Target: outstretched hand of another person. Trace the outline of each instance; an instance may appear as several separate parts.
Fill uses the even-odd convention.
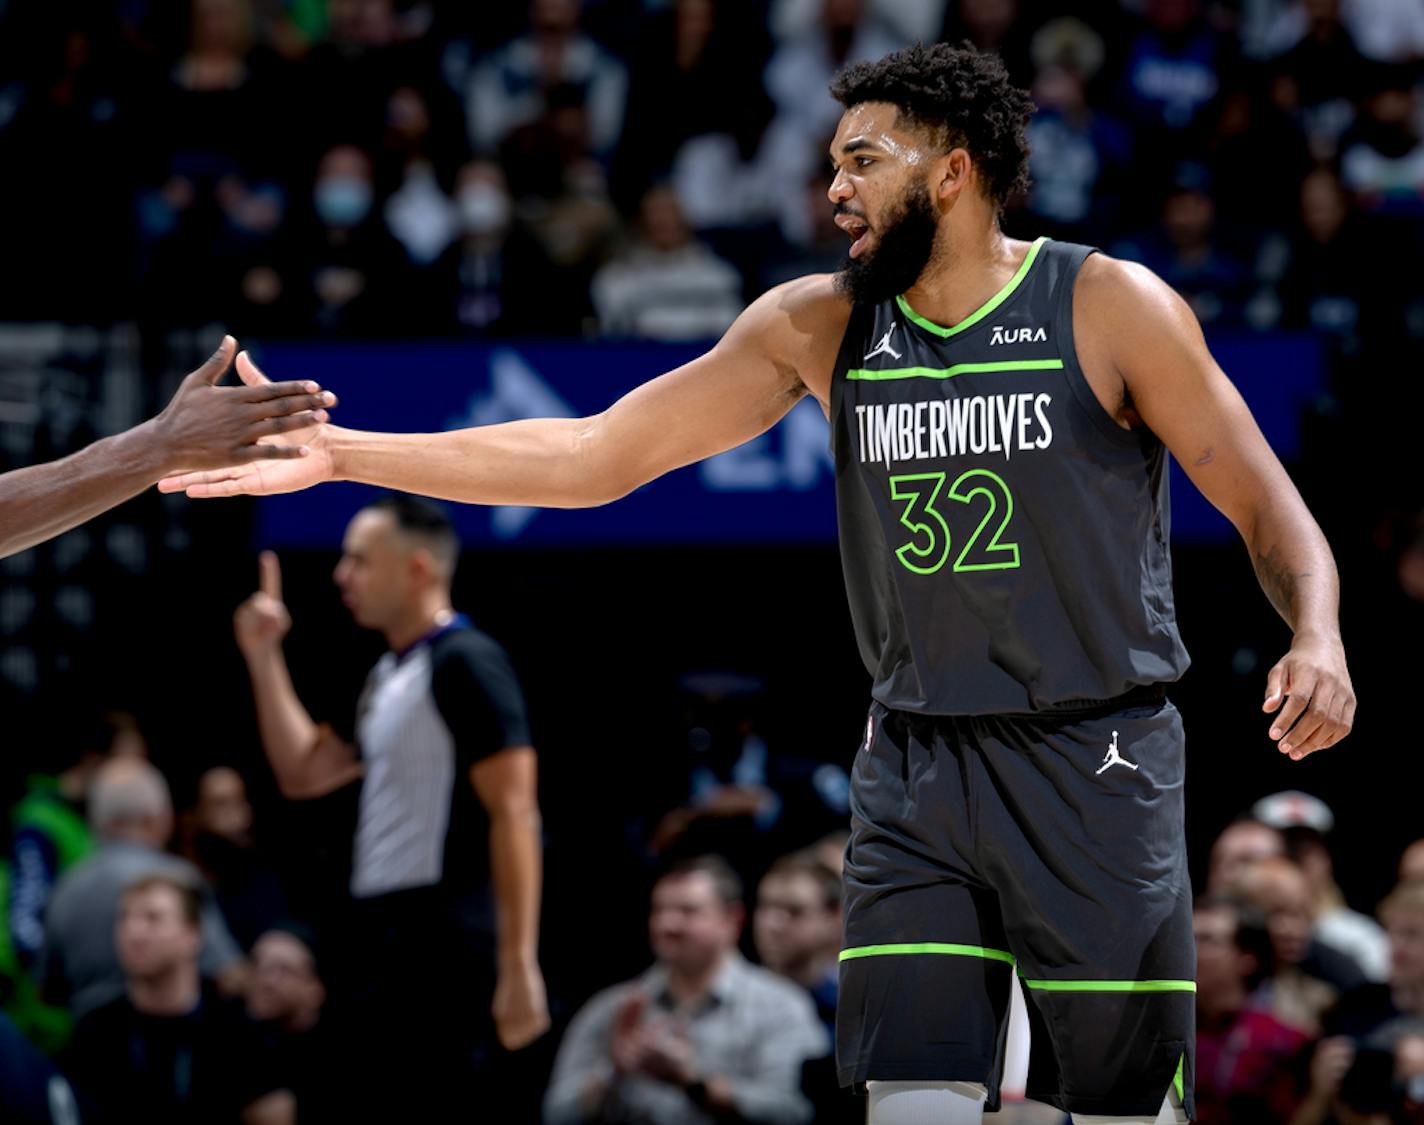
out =
[[[231,446],[228,453],[215,452],[176,458],[174,463],[184,468],[167,474],[157,485],[162,493],[184,492],[193,498],[270,494],[297,491],[332,478],[332,465],[326,442],[326,412],[297,405],[319,398],[321,406],[334,405],[337,399],[330,392],[306,393],[300,397],[292,388],[317,390],[317,384],[309,381],[272,383],[244,351],[237,356],[236,369],[245,387],[216,389],[219,393],[248,396],[243,401],[255,403],[260,420],[243,431],[245,443]],[[189,416],[194,410],[183,397],[215,382],[230,362],[232,342],[227,337],[217,356],[187,378],[165,415],[182,401],[188,412],[181,417],[192,426]],[[220,356],[227,356],[215,372],[208,371]],[[204,374],[212,376],[194,384]]]
[[[1351,731],[1357,703],[1339,638],[1319,638],[1298,635],[1286,656],[1270,670],[1263,711],[1277,714],[1269,733],[1281,752],[1298,761],[1317,750],[1332,746]]]
[[[218,349],[206,362],[185,377],[169,404],[152,422],[166,455],[164,460],[168,476],[198,470],[215,470],[224,466],[253,464],[260,460],[306,458],[304,442],[328,420],[326,408],[336,405],[336,397],[309,379],[274,383],[260,377],[255,381],[243,375],[243,386],[221,387],[217,385],[232,365],[237,341],[226,335]],[[242,375],[244,352],[236,365]]]

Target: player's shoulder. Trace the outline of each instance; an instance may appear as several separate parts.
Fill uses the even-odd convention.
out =
[[[1075,324],[1089,331],[1100,329],[1126,341],[1137,341],[1144,333],[1158,337],[1163,332],[1184,331],[1189,337],[1199,333],[1194,314],[1176,291],[1146,265],[1099,252],[1089,256],[1083,263],[1074,286],[1073,309]]]
[[[1074,290],[1075,302],[1101,306],[1104,311],[1141,313],[1144,306],[1167,307],[1174,292],[1154,271],[1143,264],[1097,251],[1085,259],[1079,271]]]

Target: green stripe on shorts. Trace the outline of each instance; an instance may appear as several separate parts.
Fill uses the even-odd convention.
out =
[[[1029,989],[1054,992],[1196,992],[1196,982],[1188,980],[1032,980],[1023,979],[1022,984]]]
[[[903,943],[874,945],[844,949],[839,953],[839,960],[844,961],[867,957],[898,955],[919,955],[928,954],[975,957],[1014,964],[1014,956],[1006,951],[970,945],[942,943]]]

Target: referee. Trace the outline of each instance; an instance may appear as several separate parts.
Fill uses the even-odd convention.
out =
[[[370,1064],[352,1072],[355,1083],[391,1100],[383,1109],[398,1114],[473,1097],[471,1085],[495,1040],[510,1051],[528,1045],[549,1027],[545,988],[536,957],[542,869],[536,763],[520,688],[503,649],[452,608],[451,583],[460,548],[443,510],[421,499],[392,495],[359,511],[347,529],[334,579],[357,623],[382,632],[390,648],[371,670],[358,706],[355,747],[313,720],[295,693],[281,647],[292,620],[282,600],[279,564],[272,552],[262,554],[260,588],[235,611],[235,632],[253,684],[261,736],[282,793],[292,799],[315,798],[361,779],[352,861],[350,927],[338,937],[354,969],[353,1060]]]

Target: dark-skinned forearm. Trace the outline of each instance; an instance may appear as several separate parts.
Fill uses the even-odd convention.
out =
[[[157,481],[166,469],[151,420],[123,433],[97,441],[81,451],[57,461],[15,470],[0,477],[0,558],[21,551],[72,528],[142,492]]]
[[[1280,504],[1258,515],[1246,538],[1258,579],[1270,602],[1296,635],[1338,637],[1339,579],[1334,559],[1324,535],[1302,502]]]

